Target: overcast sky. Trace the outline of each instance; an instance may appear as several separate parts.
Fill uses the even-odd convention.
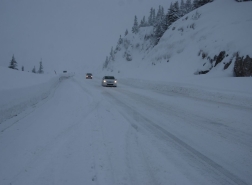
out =
[[[134,15],[137,15],[140,20],[144,15],[148,16],[151,7],[158,8],[158,5],[163,5],[166,12],[171,0],[0,0],[0,66],[8,66],[12,56],[14,54],[17,61],[19,70],[23,64],[25,69],[30,71],[35,65],[38,69],[39,61],[42,59],[44,65],[45,71],[50,72],[54,70],[87,70],[102,65],[112,46],[115,46],[120,34],[124,35],[126,28],[130,31],[133,24]]]

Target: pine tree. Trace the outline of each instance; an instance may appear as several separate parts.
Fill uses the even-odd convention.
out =
[[[163,33],[167,30],[169,25],[168,22],[168,12],[167,15],[166,14],[162,20],[161,25],[161,29]]]
[[[122,44],[123,40],[121,36],[120,34],[120,36],[117,44],[119,45]]]
[[[126,28],[125,35],[125,36],[128,35],[128,30]]]
[[[208,3],[214,1],[212,0],[194,0],[193,2],[193,6],[195,10],[196,9]]]
[[[24,71],[24,66],[22,66],[22,71]]]
[[[139,27],[143,27],[143,18],[140,22]]]
[[[156,17],[155,13],[155,9],[153,8],[150,9],[150,14],[148,20],[148,22],[149,26],[153,26],[155,23]]]
[[[33,69],[32,68],[32,73],[36,73],[36,70],[35,65]]]
[[[153,25],[157,24],[156,23],[156,12],[154,8],[153,7],[153,12],[152,17]]]
[[[143,27],[147,26],[146,19],[145,21],[145,16],[144,16],[140,23],[139,27]]]
[[[180,17],[183,17],[186,13],[186,7],[184,6],[186,6],[184,2],[184,0],[181,0],[180,5],[179,11]]]
[[[120,45],[123,43],[123,38],[122,40],[121,34],[118,40],[117,45],[115,51],[120,51],[121,49]]]
[[[173,4],[171,3],[170,7],[168,10],[167,14],[165,15],[164,16],[161,23],[161,29],[163,33],[168,29],[171,24],[170,22],[169,24],[169,18],[168,20],[170,13],[170,9],[172,9]]]
[[[175,21],[174,22],[180,18],[179,5],[178,1],[174,3],[174,19]]]
[[[160,5],[156,16],[155,25],[153,26],[158,27],[156,26],[161,25],[161,23],[164,17],[164,8],[161,6]]]
[[[150,14],[148,18],[148,25],[151,26],[152,24],[152,7],[150,10]]]
[[[172,5],[171,6],[168,12],[168,20],[169,24],[171,24],[180,18],[179,11],[179,7],[178,2],[176,2]]]
[[[186,14],[192,11],[193,10],[193,6],[192,5],[191,0],[186,0],[185,7],[185,14]]]
[[[199,4],[199,0],[193,0],[193,9],[198,9],[196,8],[200,7]]]
[[[14,56],[13,54],[12,59],[10,63],[9,68],[13,69],[18,70],[17,67],[17,63]]]
[[[158,43],[164,32],[162,30],[161,24],[159,24],[155,30],[155,35],[157,40],[156,41],[156,45]]]
[[[113,47],[112,47],[110,52],[110,56],[109,60],[110,60],[114,61],[115,59],[115,57]]]
[[[106,59],[104,63],[103,68],[107,68],[109,61],[108,56],[106,56]]]
[[[212,1],[210,0],[198,0],[198,3],[199,7],[204,5]]]
[[[42,59],[39,64],[39,68],[38,72],[39,74],[43,74],[45,72],[43,70]]]
[[[134,19],[134,24],[132,28],[132,33],[136,33],[134,34],[138,33],[139,30],[138,23],[136,15]]]

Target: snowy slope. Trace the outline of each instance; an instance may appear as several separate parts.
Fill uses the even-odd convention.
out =
[[[48,97],[52,91],[54,87],[58,84],[60,77],[64,76],[63,74],[57,75],[42,75],[31,73],[19,71],[2,67],[0,67],[0,123],[7,119],[15,116],[30,107],[44,99]]]
[[[201,71],[212,70],[206,75],[211,76],[233,76],[233,72],[234,60],[226,71],[223,69],[225,64],[234,58],[234,56],[238,51],[241,56],[252,55],[252,39],[251,35],[252,25],[252,2],[247,2],[239,3],[235,1],[224,0],[209,3],[191,12],[172,24],[160,40],[160,42],[152,49],[148,49],[149,43],[143,38],[150,35],[149,31],[152,27],[144,28],[140,28],[139,34],[132,34],[128,35],[123,39],[130,40],[130,52],[132,56],[132,61],[126,61],[122,54],[129,49],[122,46],[121,52],[115,54],[115,61],[110,62],[108,70],[118,73],[130,74],[132,76],[138,76],[139,73],[146,78],[150,77],[150,73],[159,79],[166,77],[173,78],[187,78],[199,73]],[[226,51],[226,56],[222,62],[213,68],[214,64],[209,61],[216,55],[217,57],[221,51]],[[203,52],[206,56],[203,60],[202,56]]]

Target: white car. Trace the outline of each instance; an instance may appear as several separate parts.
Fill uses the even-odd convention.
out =
[[[108,86],[117,87],[117,81],[114,76],[104,76],[102,79],[102,86]]]

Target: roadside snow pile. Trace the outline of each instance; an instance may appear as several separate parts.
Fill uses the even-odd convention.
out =
[[[10,118],[15,116],[31,106],[48,97],[54,87],[58,84],[60,76],[50,75],[45,75],[30,73],[22,71],[18,71],[11,69],[0,67],[0,123]]]
[[[214,78],[214,77],[206,79],[200,79],[196,77],[187,81],[179,82],[179,80],[171,82],[167,81],[148,80],[142,79],[135,79],[127,78],[120,79],[120,83],[131,87],[149,90],[169,96],[180,96],[197,99],[199,100],[203,100],[211,102],[218,102],[220,106],[223,104],[235,105],[241,108],[247,108],[252,109],[252,88],[251,86],[252,78],[247,77],[241,78],[232,78],[228,77],[224,78]],[[215,81],[218,80],[218,83]]]

